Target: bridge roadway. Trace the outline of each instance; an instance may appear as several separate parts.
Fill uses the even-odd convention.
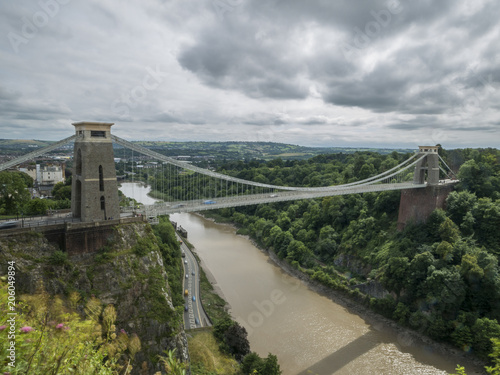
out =
[[[149,218],[183,212],[194,212],[215,209],[276,202],[284,201],[297,200],[340,195],[355,194],[360,193],[423,188],[427,186],[426,184],[413,184],[411,181],[406,183],[397,183],[366,185],[332,188],[328,190],[311,192],[297,191],[283,191],[274,193],[243,195],[232,197],[221,197],[210,200],[198,200],[184,201],[168,203],[158,202],[152,205],[145,205],[141,206],[137,209],[123,209],[124,212],[130,211],[143,214]],[[440,185],[450,183],[448,180]]]

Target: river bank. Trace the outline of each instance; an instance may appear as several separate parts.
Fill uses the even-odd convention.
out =
[[[397,344],[399,351],[411,353],[418,361],[425,361],[424,356],[418,355],[421,351],[444,357],[454,361],[458,365],[465,366],[469,375],[478,374],[486,374],[484,367],[486,363],[469,353],[463,351],[445,343],[439,343],[426,336],[408,328],[397,324],[396,322],[385,317],[375,312],[366,306],[341,292],[331,289],[315,280],[312,280],[309,275],[293,267],[287,262],[277,256],[274,252],[264,248],[250,237],[251,236],[239,234],[237,235],[247,240],[268,257],[269,261],[279,268],[287,274],[304,284],[312,291],[322,296],[343,307],[350,313],[357,315],[376,331],[390,334],[397,337]],[[215,223],[218,225],[229,227],[236,234],[239,228],[233,223],[225,221],[220,223],[216,218],[197,213],[195,215]],[[212,276],[212,282],[218,283],[214,276]],[[221,297],[225,299],[222,293]]]
[[[290,275],[299,279],[307,285],[311,290],[328,298],[347,309],[351,312],[361,317],[378,331],[390,331],[397,335],[398,342],[402,350],[406,348],[418,347],[428,349],[443,356],[456,359],[457,364],[477,367],[483,369],[486,363],[470,354],[453,347],[447,344],[437,342],[428,337],[417,332],[397,324],[397,323],[381,315],[376,313],[360,303],[337,291],[331,289],[314,280],[311,280],[310,276],[294,268],[287,262],[279,258],[274,252],[263,249],[253,242],[256,247],[267,254],[272,261],[284,271]]]

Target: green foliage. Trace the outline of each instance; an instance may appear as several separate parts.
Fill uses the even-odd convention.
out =
[[[48,262],[53,265],[57,266],[61,266],[67,264],[68,262],[68,254],[65,252],[59,251],[56,251],[48,258]]]
[[[380,281],[384,284],[387,289],[396,293],[398,300],[400,295],[401,291],[405,286],[407,282],[407,276],[410,265],[409,259],[406,257],[393,257],[388,260],[388,262],[384,268]]]
[[[455,368],[456,372],[456,373],[451,375],[468,375],[465,372],[465,368],[462,366],[458,365],[456,369]]]
[[[168,355],[165,357],[160,356],[160,360],[163,364],[167,373],[167,374],[178,375],[185,375],[186,373],[186,368],[185,364],[180,361],[176,358],[175,353],[176,349],[167,351],[164,352]]]
[[[52,196],[57,200],[71,200],[71,193],[72,189],[71,187],[71,183],[60,182],[56,184],[55,185],[52,191]]]
[[[161,323],[165,322],[175,326],[175,323],[179,323],[180,318],[174,309],[172,310],[166,300],[165,280],[161,271],[160,265],[151,268],[147,277],[147,288],[144,294],[146,298],[152,306],[148,312],[148,317]]]
[[[493,346],[492,339],[498,339],[500,336],[500,326],[496,320],[492,320],[487,318],[479,318],[471,328],[473,335],[472,340],[472,344],[475,351],[481,356],[485,358],[492,352]]]
[[[163,216],[159,218],[159,223],[152,228],[159,244],[159,249],[163,259],[165,269],[168,276],[168,281],[172,294],[172,301],[174,306],[184,306],[182,283],[184,275],[184,270],[182,264],[181,252],[179,244],[175,235],[175,231],[167,216]]]
[[[250,351],[250,346],[247,337],[247,333],[244,327],[229,318],[227,318],[217,322],[214,326],[213,335],[218,340],[221,350],[235,357],[240,362]]]
[[[44,215],[47,213],[49,205],[47,200],[38,198],[36,198],[31,200],[24,205],[24,214],[27,215]]]
[[[159,247],[157,242],[154,236],[147,235],[145,236],[137,236],[137,240],[136,244],[132,247],[132,252],[138,256],[142,256],[141,257],[146,255],[152,251],[159,250]]]
[[[2,171],[0,174],[0,214],[21,214],[23,208],[30,200],[30,194],[27,189],[29,185],[24,177],[25,173],[18,172]]]
[[[282,373],[276,356],[270,353],[268,354],[267,358],[261,358],[256,352],[251,352],[245,356],[242,362],[241,367],[243,374],[247,375],[279,375]]]
[[[87,317],[83,320],[75,309],[81,297],[75,292],[65,301],[58,297],[51,297],[44,291],[43,286],[39,286],[38,292],[31,296],[25,296],[17,303],[16,328],[15,332],[16,348],[15,369],[9,366],[9,360],[4,356],[0,361],[0,372],[12,374],[22,374],[26,373],[43,375],[59,373],[64,374],[101,374],[105,375],[130,374],[133,358],[140,344],[136,337],[132,340],[124,333],[116,333],[114,307],[107,305],[102,316],[102,304],[96,299],[89,300],[86,307]],[[6,284],[0,281],[0,308],[4,311],[8,311],[8,293]],[[0,340],[0,352],[6,353],[11,343],[7,340]],[[8,317],[4,314],[0,319],[0,326],[10,326],[7,321]],[[100,323],[101,318],[107,322],[106,330]]]
[[[493,349],[492,354],[488,355],[490,356],[493,363],[493,365],[491,366],[487,366],[486,369],[489,374],[496,375],[500,375],[500,338],[491,338]]]

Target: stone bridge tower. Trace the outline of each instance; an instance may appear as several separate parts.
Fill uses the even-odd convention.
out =
[[[424,158],[416,164],[414,177],[413,182],[415,184],[424,184],[426,181],[428,185],[437,185],[439,182],[439,159],[438,152],[439,146],[419,146],[419,150],[418,157],[425,155],[425,158]]]
[[[401,194],[398,219],[398,230],[403,230],[406,225],[410,223],[422,223],[426,221],[435,209],[445,207],[446,199],[454,187],[454,183],[440,183],[439,176],[440,169],[439,164],[438,146],[419,146],[419,152],[417,157],[426,156],[416,164],[414,175],[413,184],[418,185],[426,184],[424,188],[402,190]]]
[[[72,182],[72,195],[71,206],[73,217],[78,218],[83,222],[101,221],[111,219],[119,219],[120,214],[116,174],[110,129],[113,123],[91,122],[77,122],[72,124],[75,128],[77,137],[74,144],[74,164]]]

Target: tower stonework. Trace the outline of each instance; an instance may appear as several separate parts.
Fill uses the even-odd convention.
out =
[[[415,189],[406,189],[401,192],[397,229],[400,231],[404,229],[407,224],[412,223],[416,224],[425,222],[436,208],[445,208],[446,199],[454,187],[453,184],[440,184],[439,177],[439,156],[438,152],[439,146],[419,146],[418,158],[426,156],[416,164],[414,173],[413,184],[421,185],[426,184],[425,188]]]
[[[75,122],[74,124],[77,137],[74,144],[74,161],[72,183],[72,198],[71,205],[73,217],[80,218],[82,222],[92,222],[112,219],[119,219],[120,215],[118,192],[113,150],[110,129],[113,123],[91,122]]]
[[[414,177],[413,184],[422,184],[426,182],[429,185],[437,185],[439,182],[439,163],[438,146],[419,146],[419,153],[418,157],[425,155],[425,158],[424,158],[416,164]]]

